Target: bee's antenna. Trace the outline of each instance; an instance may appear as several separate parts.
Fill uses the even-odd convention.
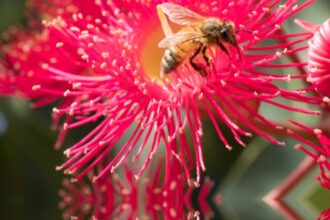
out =
[[[236,38],[234,38],[234,42],[238,52],[240,60],[242,58],[241,55],[240,49],[238,44],[236,40]],[[241,31],[244,31],[248,33],[253,34],[253,31],[248,30],[244,29],[240,29],[236,31],[235,30],[235,34]]]
[[[243,31],[247,32],[251,34],[253,34],[253,31],[248,30],[244,29],[240,29],[236,31],[235,32],[235,33],[239,33],[237,32]]]
[[[237,49],[238,54],[241,61],[242,58],[239,46],[236,40],[236,38],[234,38],[234,44]]]

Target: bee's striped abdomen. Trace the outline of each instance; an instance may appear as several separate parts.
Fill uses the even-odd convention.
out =
[[[178,46],[171,46],[165,50],[164,56],[163,56],[161,64],[162,72],[166,74],[172,71],[177,68],[180,63],[184,60],[187,54],[186,50]]]

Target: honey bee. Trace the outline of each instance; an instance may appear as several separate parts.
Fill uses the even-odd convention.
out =
[[[192,67],[204,77],[208,74],[207,73],[203,66],[193,60],[201,53],[208,67],[210,64],[210,60],[206,53],[208,47],[216,45],[229,56],[229,52],[223,43],[226,43],[236,47],[240,56],[239,48],[236,39],[235,25],[232,21],[224,20],[213,17],[205,17],[179,5],[171,3],[164,3],[157,6],[158,14],[166,37],[160,41],[158,46],[161,48],[166,48],[161,63],[161,72],[167,74],[174,70],[191,54],[189,61]],[[168,15],[168,19],[174,23],[181,25],[182,27],[178,32],[173,34],[168,24],[164,14]]]

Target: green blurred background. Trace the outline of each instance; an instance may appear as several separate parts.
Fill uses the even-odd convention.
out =
[[[40,220],[61,219],[61,213],[58,208],[59,199],[58,194],[63,176],[61,173],[55,171],[55,166],[64,161],[61,151],[55,151],[53,145],[56,139],[56,132],[51,130],[50,107],[38,109],[31,109],[28,103],[17,98],[10,98],[2,97],[0,103],[0,220],[23,220],[27,219]],[[283,181],[302,160],[305,156],[300,152],[292,149],[294,143],[285,148],[274,146],[258,138],[251,140],[248,148],[243,151],[238,145],[233,152],[228,152],[219,141],[217,135],[209,121],[204,120],[205,130],[203,139],[206,165],[208,169],[206,174],[212,178],[218,187],[213,192],[220,192],[223,196],[223,205],[219,207],[212,203],[214,219],[227,219],[231,220],[240,219],[284,219],[281,214],[277,213],[260,201],[260,198]],[[328,191],[322,190],[313,177],[318,173],[316,168],[302,183],[298,184],[297,189],[289,196],[288,201],[295,211],[299,213],[302,219],[313,219],[320,211],[330,207],[330,195]],[[23,10],[24,6],[24,0],[0,0],[0,31],[4,31],[11,25],[25,23]],[[315,22],[320,23],[330,16],[330,0],[318,0],[314,5],[302,13],[298,17]],[[282,111],[275,111],[267,106],[263,106],[261,111],[272,118],[277,117],[285,119]],[[315,125],[314,119],[306,118],[292,114],[290,117]],[[286,27],[290,32],[299,30],[291,20]],[[67,142],[72,143],[78,136],[72,135]]]

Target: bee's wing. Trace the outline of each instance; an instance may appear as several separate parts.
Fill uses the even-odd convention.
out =
[[[164,4],[159,5],[160,9],[168,16],[171,21],[180,25],[192,25],[197,22],[206,18],[188,9],[176,4],[172,3],[162,3]]]
[[[186,41],[192,40],[197,38],[201,38],[204,37],[201,33],[195,32],[178,32],[178,33],[168,36],[163,39],[159,42],[158,47],[162,48],[166,48],[170,46],[176,45],[182,43]]]

